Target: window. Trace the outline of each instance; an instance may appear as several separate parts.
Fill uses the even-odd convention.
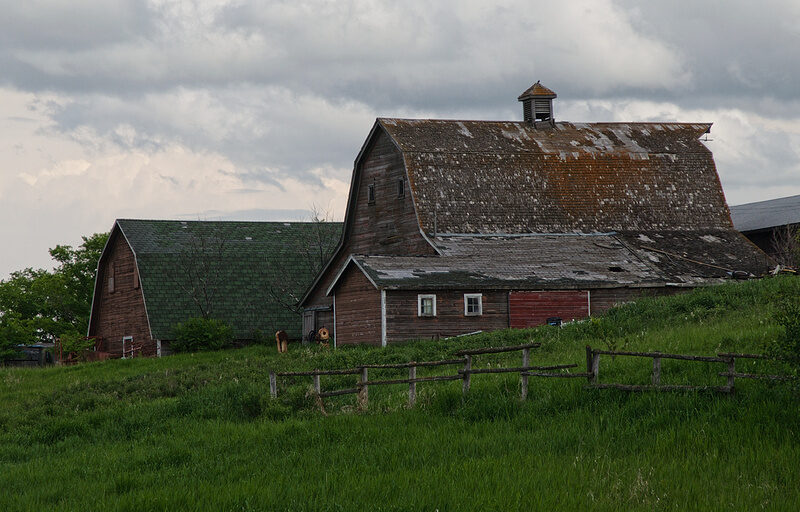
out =
[[[403,198],[404,196],[404,192],[405,188],[404,184],[404,180],[405,179],[401,178],[397,180],[397,197],[399,198]]]
[[[432,294],[425,294],[427,295],[419,294],[418,297],[418,316],[423,317],[436,317],[436,295]]]
[[[109,267],[108,282],[108,292],[110,293],[114,293],[115,289],[115,270],[113,264]]]
[[[464,294],[464,316],[478,316],[482,315],[482,294]]]
[[[368,204],[374,204],[375,202],[375,183],[368,185]]]

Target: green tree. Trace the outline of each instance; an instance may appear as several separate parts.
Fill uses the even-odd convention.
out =
[[[65,334],[84,335],[87,330],[97,264],[108,237],[106,232],[82,238],[82,244],[77,247],[59,245],[49,251],[56,264],[52,271],[28,268],[14,273],[6,280],[0,281],[0,359],[4,359],[2,345],[37,342],[51,342]]]

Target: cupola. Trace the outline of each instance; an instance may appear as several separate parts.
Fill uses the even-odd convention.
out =
[[[538,81],[519,96],[517,100],[523,102],[523,111],[524,121],[530,123],[534,123],[538,121],[545,121],[554,122],[553,107],[553,101],[557,96],[555,92],[544,86]]]

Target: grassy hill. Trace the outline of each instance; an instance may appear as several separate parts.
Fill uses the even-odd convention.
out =
[[[543,342],[532,354],[532,364],[585,363],[585,346],[712,355],[720,351],[759,352],[782,331],[773,319],[773,301],[780,295],[800,300],[800,278],[791,277],[728,285],[625,305],[594,321],[522,331],[508,330],[449,340],[419,342],[380,349],[359,347],[328,351],[291,346],[289,355],[279,356],[273,346],[153,359],[120,360],[41,370],[0,369],[0,510],[538,510],[542,509],[645,510],[795,510],[800,500],[800,421],[797,390],[790,385],[738,380],[734,396],[689,392],[632,394],[610,390],[584,390],[585,380],[531,379],[528,401],[519,400],[519,375],[474,375],[471,394],[462,400],[461,382],[418,384],[418,405],[406,408],[407,386],[370,387],[369,411],[356,411],[354,395],[326,399],[327,416],[320,413],[309,394],[311,378],[283,379],[279,399],[269,400],[267,372],[445,358],[461,348]],[[723,384],[722,366],[664,360],[661,382]],[[601,360],[601,381],[648,383],[651,359],[616,357]],[[476,357],[474,366],[521,363],[519,353]],[[322,377],[322,388],[353,387],[355,376]],[[780,371],[756,360],[736,367],[745,371]],[[370,377],[403,378],[404,371],[371,371]],[[438,368],[418,375],[455,371]]]

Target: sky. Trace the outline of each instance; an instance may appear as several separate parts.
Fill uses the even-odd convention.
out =
[[[556,120],[714,122],[709,142],[729,205],[800,194],[800,1],[677,0],[640,2],[635,0],[384,1],[374,0],[303,1],[199,0],[0,0],[0,233],[0,279],[23,267],[51,268],[48,249],[58,244],[80,245],[81,236],[109,230],[116,218],[152,218],[204,220],[307,220],[314,209],[337,221],[343,217],[353,162],[376,117],[521,120],[523,110],[515,98],[537,80],[559,93],[554,107]]]

